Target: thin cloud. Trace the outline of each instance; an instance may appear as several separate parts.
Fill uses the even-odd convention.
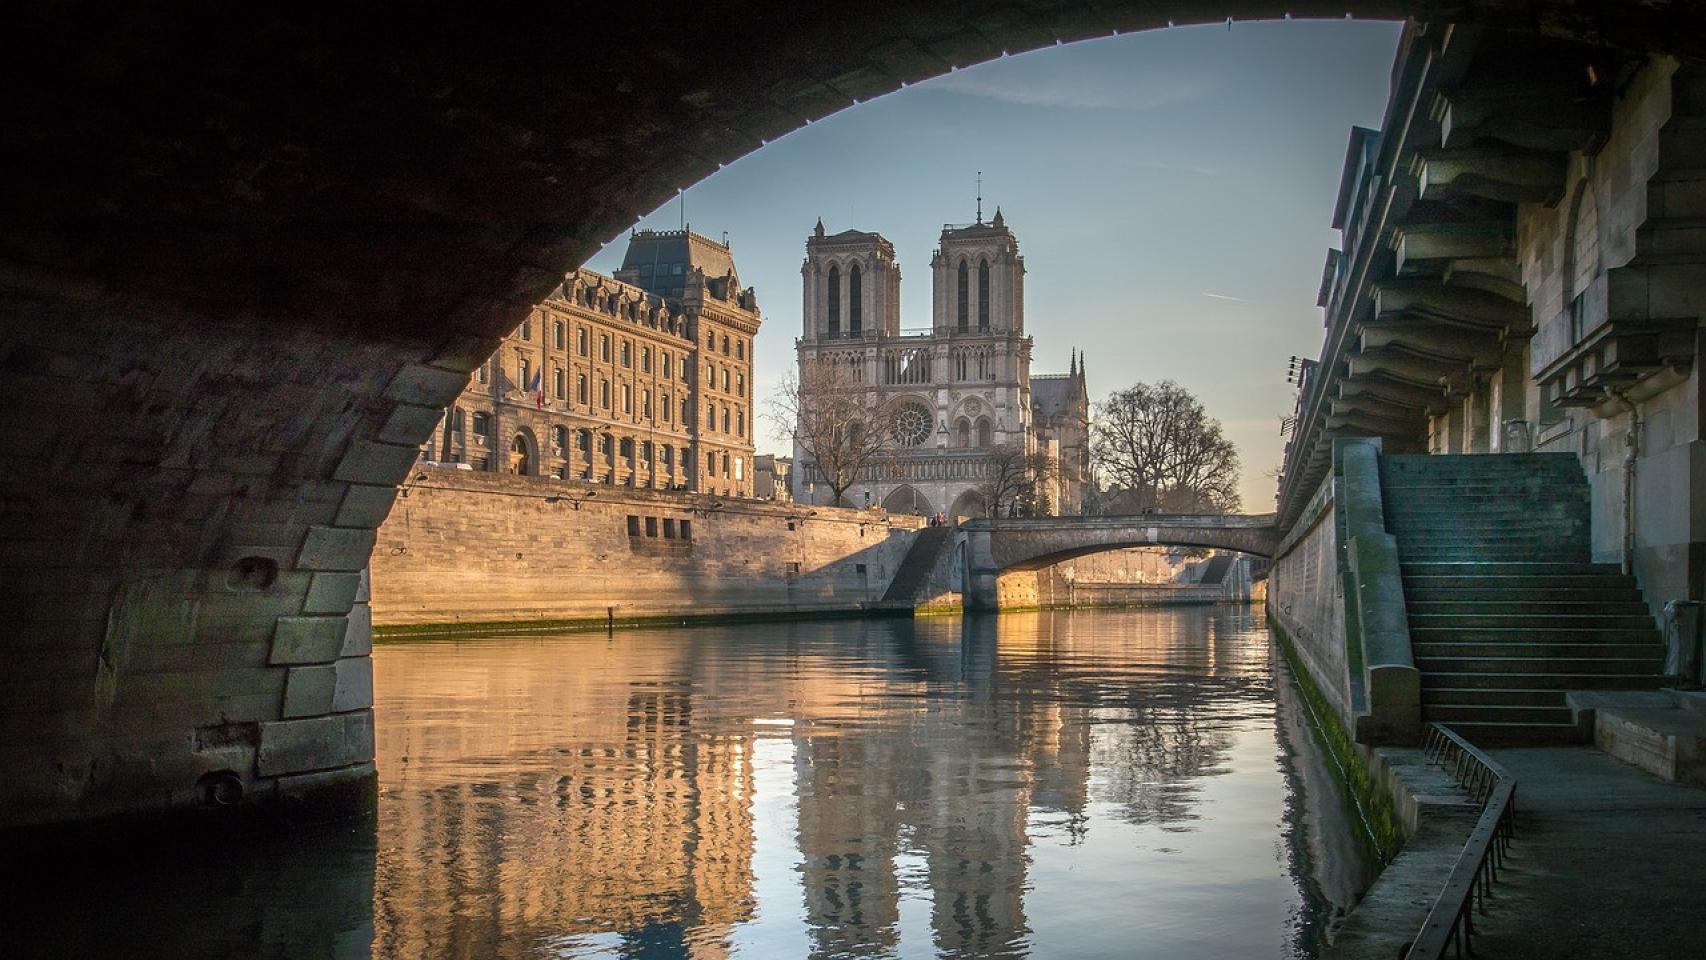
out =
[[[1218,300],[1247,304],[1254,302],[1247,299],[1234,296],[1208,292],[1201,292],[1201,296]]]
[[[1024,106],[1139,111],[1201,99],[1209,93],[1207,85],[1188,78],[1168,78],[1160,81],[1111,84],[1086,82],[1081,78],[1057,76],[989,76],[974,69],[952,73],[931,82],[936,89],[964,95]]]

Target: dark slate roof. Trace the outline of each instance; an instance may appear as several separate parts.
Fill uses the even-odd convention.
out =
[[[721,278],[735,271],[732,253],[727,246],[688,230],[666,231],[642,230],[630,236],[620,273],[631,282],[652,292],[667,296],[678,296],[683,276],[696,266],[708,278]],[[684,263],[684,274],[677,275],[669,272],[667,264]],[[653,264],[663,267],[661,274],[657,269],[641,275],[641,264]],[[738,274],[734,287],[739,290]]]
[[[1066,374],[1058,375],[1034,375],[1031,379],[1031,395],[1033,408],[1044,417],[1053,417],[1069,413],[1077,398],[1077,387],[1076,378]]]

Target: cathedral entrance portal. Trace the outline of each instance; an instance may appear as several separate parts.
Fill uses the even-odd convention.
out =
[[[883,508],[891,513],[931,516],[936,512],[930,500],[910,485],[902,485],[891,492],[882,503]]]

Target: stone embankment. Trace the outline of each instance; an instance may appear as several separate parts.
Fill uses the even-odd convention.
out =
[[[549,481],[429,467],[417,470],[378,535],[372,566],[374,631],[379,635],[524,628],[533,629],[733,617],[857,614],[882,611],[881,600],[926,521],[920,517]]]

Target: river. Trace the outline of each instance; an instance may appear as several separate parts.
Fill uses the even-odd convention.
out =
[[[1324,927],[1353,900],[1369,873],[1255,606],[1018,613],[998,617],[825,621],[379,645],[374,651],[380,790],[376,820],[139,856],[50,908],[42,954],[89,956],[784,958],[1246,958],[1315,956]]]

